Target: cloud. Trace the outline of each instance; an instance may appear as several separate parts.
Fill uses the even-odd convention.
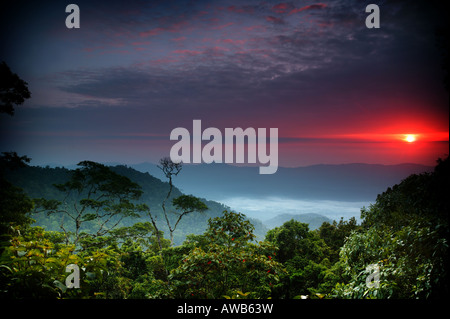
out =
[[[164,31],[166,30],[163,28],[158,27],[147,31],[140,32],[139,35],[141,37],[145,37],[154,36],[158,35]]]
[[[193,50],[184,49],[180,50],[174,50],[173,52],[177,54],[189,55],[191,56],[198,55],[203,53],[203,51]]]
[[[123,104],[144,107],[150,103],[154,105],[176,104],[189,99],[189,105],[219,104],[218,100],[229,99],[244,101],[252,100],[256,97],[277,103],[276,99],[290,99],[305,93],[304,99],[308,99],[332,84],[321,82],[325,79],[336,79],[342,72],[341,65],[357,62],[355,68],[359,66],[370,51],[381,49],[385,40],[382,36],[368,39],[363,30],[352,30],[355,40],[350,41],[343,36],[349,33],[349,26],[340,24],[326,32],[322,32],[321,28],[304,28],[301,23],[295,28],[286,28],[275,31],[271,28],[255,24],[256,19],[251,18],[246,24],[238,23],[232,20],[226,23],[216,21],[214,26],[207,29],[201,29],[189,21],[184,20],[174,22],[166,21],[161,25],[139,33],[144,37],[183,30],[183,26],[193,28],[188,41],[182,41],[188,37],[184,35],[162,39],[149,40],[136,39],[129,43],[135,45],[145,44],[148,54],[133,65],[120,65],[103,68],[91,68],[61,72],[54,83],[62,91],[83,96],[90,99],[122,99]],[[281,24],[283,20],[274,16],[265,16],[268,23]],[[306,10],[323,7],[318,4],[302,8]],[[240,30],[239,39],[232,38],[236,29]],[[342,9],[334,8],[333,14],[337,15]],[[280,6],[275,9],[280,10],[290,6]],[[205,42],[201,39],[212,39]]]
[[[183,37],[173,38],[172,41],[179,42],[185,41],[187,38],[185,36],[181,36]]]
[[[254,7],[249,5],[245,6],[239,6],[233,5],[231,6],[230,6],[226,9],[230,12],[237,13],[253,13],[254,11]]]
[[[180,62],[180,60],[179,58],[165,57],[163,58],[151,60],[148,64],[149,64],[152,66],[166,66],[166,65],[175,63]],[[141,64],[145,64],[147,63],[143,63]]]
[[[280,197],[260,198],[228,197],[226,198],[217,198],[218,201],[234,209],[238,208],[246,213],[248,216],[265,220],[272,218],[280,214],[280,211],[291,214],[301,214],[312,213],[325,215],[328,218],[337,220],[342,217],[347,220],[352,217],[359,218],[361,208],[370,204],[369,202],[352,202],[325,200],[301,200],[290,198],[278,198]]]
[[[245,31],[252,32],[257,31],[264,32],[266,31],[266,27],[262,25],[253,25],[245,27],[242,29]]]
[[[121,27],[112,25],[111,33],[116,34],[121,30],[125,35],[135,29],[134,37],[122,47],[135,54],[128,60],[110,60],[116,64],[103,67],[87,66],[57,73],[48,84],[59,90],[57,103],[53,98],[52,107],[56,104],[66,107],[116,107],[121,105],[141,109],[153,108],[155,116],[159,116],[169,109],[191,118],[195,114],[220,114],[231,119],[232,113],[227,114],[226,110],[234,110],[243,117],[250,116],[257,110],[263,114],[273,111],[274,106],[282,114],[299,115],[310,106],[315,104],[315,114],[323,119],[347,103],[341,112],[350,118],[355,109],[359,110],[363,100],[376,87],[379,95],[410,91],[409,82],[401,81],[401,74],[412,72],[402,67],[406,61],[399,61],[394,65],[387,63],[392,56],[400,56],[407,40],[412,39],[409,35],[397,42],[390,22],[386,21],[382,29],[369,33],[363,23],[364,12],[357,13],[353,5],[346,1],[338,1],[323,11],[324,5],[320,3],[298,8],[297,12],[308,10],[320,10],[311,22],[298,21],[296,25],[291,25],[294,17],[284,16],[280,18],[276,14],[288,13],[294,9],[288,3],[262,7],[257,11],[234,18],[235,12],[226,8],[219,14],[211,8],[202,16],[206,19],[194,22],[186,17],[195,15],[190,7],[185,17],[179,12],[170,12],[158,19],[148,19],[146,28],[141,24],[134,26],[128,23]],[[146,48],[145,55],[140,52],[133,52],[137,45]],[[279,24],[284,20],[284,27],[272,28],[269,24]],[[102,51],[106,52],[109,48],[100,43]],[[47,93],[48,100],[57,93]],[[397,82],[394,89],[391,83],[394,78]],[[268,23],[264,26],[259,24],[266,19]],[[322,25],[334,25],[323,30]],[[139,28],[144,37],[139,38]],[[95,46],[85,46],[92,51]],[[211,25],[210,18],[217,18]],[[144,39],[152,36],[158,36],[153,39]],[[419,54],[414,58],[420,60]],[[160,35],[167,32],[166,37]]]
[[[133,46],[137,46],[148,45],[152,42],[149,41],[136,41],[131,43]]]
[[[285,21],[283,19],[274,17],[272,16],[267,16],[265,17],[266,21],[276,24],[285,24]]]
[[[228,44],[237,45],[241,46],[246,44],[248,40],[232,39],[219,39],[218,41],[222,43]]]
[[[288,3],[280,3],[278,4],[273,6],[271,10],[275,12],[280,14],[288,12],[288,11],[293,9],[295,7],[292,4]]]
[[[439,57],[435,51],[433,7],[402,1],[385,1],[380,4],[382,12],[381,29],[369,31],[365,26],[365,1],[341,0],[325,2],[280,0],[273,2],[258,1],[150,1],[133,0],[108,2],[79,0],[82,16],[82,28],[76,31],[64,29],[64,9],[45,3],[33,4],[25,10],[16,3],[14,13],[3,11],[0,23],[6,31],[0,54],[27,83],[34,96],[21,109],[37,130],[47,130],[75,136],[75,130],[98,136],[121,136],[125,134],[152,132],[168,135],[173,127],[192,125],[192,118],[200,118],[209,126],[238,127],[280,127],[280,144],[283,136],[304,137],[337,134],[403,127],[397,122],[419,124],[448,131],[448,102],[442,106]],[[69,149],[78,154],[70,139],[61,140],[62,150]],[[313,151],[317,160],[317,152],[331,153],[322,145]],[[296,149],[298,158],[304,158],[303,149]],[[36,148],[42,144],[30,134]],[[104,144],[92,143],[94,152]],[[141,153],[150,153],[150,148],[142,148]],[[114,154],[128,153],[122,150]]]
[[[317,3],[319,4],[315,4],[309,5],[299,8],[292,9],[289,13],[289,15],[290,15],[304,11],[309,10],[322,9],[326,7],[327,7],[327,5],[322,3]]]
[[[230,26],[234,25],[234,22],[229,22],[221,25],[217,25],[212,27],[213,30],[221,30]]]
[[[157,27],[149,30],[140,32],[138,36],[143,37],[155,36],[160,34],[164,32],[169,32],[173,33],[183,31],[189,29],[189,22],[186,20],[180,20],[175,22],[169,23],[166,22],[161,24],[164,26]]]

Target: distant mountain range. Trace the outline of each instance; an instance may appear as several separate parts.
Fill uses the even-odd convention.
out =
[[[294,168],[286,168],[280,167],[274,175],[259,175],[257,167],[240,167],[223,164],[211,164],[185,165],[179,175],[174,178],[174,184],[185,193],[217,200],[229,197],[258,197],[279,196],[298,199],[319,200],[354,201],[374,201],[379,193],[384,192],[387,188],[399,183],[409,175],[432,171],[434,167],[415,164],[384,165],[372,164],[362,164],[325,165],[317,165]],[[147,172],[156,177],[162,178],[161,172],[154,163],[142,163],[130,166],[137,170]]]
[[[325,220],[331,223],[332,219],[359,217],[360,208],[370,202],[374,202],[378,194],[384,192],[387,188],[399,183],[409,175],[432,171],[434,167],[415,164],[384,165],[366,164],[321,165],[293,168],[279,168],[275,175],[258,175],[258,167],[240,167],[224,164],[201,164],[199,165],[184,165],[180,174],[174,178],[175,193],[193,194],[198,197],[209,199],[208,204],[212,209],[206,216],[186,219],[187,228],[180,231],[185,235],[191,230],[199,234],[206,225],[207,218],[219,215],[223,209],[232,209],[243,213],[254,220],[258,234],[263,237],[267,230],[279,226],[292,218],[310,224],[310,229],[317,229]],[[129,177],[143,186],[146,199],[154,211],[158,211],[167,186],[166,179],[156,164],[148,163],[135,164],[128,167],[115,165],[119,163],[103,163],[109,166],[114,166],[114,170]],[[19,185],[30,191],[32,187],[37,192],[43,191],[49,193],[54,192],[53,188],[49,186],[42,188],[42,183],[35,183],[44,179],[42,175],[56,173],[50,169],[44,173],[43,168],[32,170],[33,174],[39,172],[41,176],[21,176]],[[70,166],[71,170],[77,166]]]
[[[300,222],[304,223],[309,224],[309,229],[313,230],[318,228],[323,224],[321,223],[327,222],[332,223],[332,220],[320,214],[309,213],[307,214],[281,214],[263,222],[266,227],[270,229],[281,226],[286,222],[293,219]]]

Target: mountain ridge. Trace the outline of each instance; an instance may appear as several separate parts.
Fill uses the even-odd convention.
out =
[[[354,163],[348,164],[320,164],[290,168],[279,167],[278,172],[272,175],[258,175],[258,167],[238,166],[214,163],[210,164],[184,165],[182,173],[174,179],[174,183],[185,192],[200,194],[205,197],[217,200],[227,197],[239,196],[241,193],[251,197],[284,196],[301,199],[339,200],[344,201],[374,201],[377,195],[391,186],[400,182],[409,175],[432,171],[433,167],[420,164],[406,163],[389,165],[383,164]],[[157,178],[159,173],[156,164],[144,162],[130,166],[143,172],[148,172]]]
[[[10,171],[7,171],[5,175],[6,179],[16,186],[22,188],[29,197],[33,199],[38,198],[43,198],[63,201],[66,196],[53,185],[63,183],[69,180],[72,169],[57,167],[53,168],[36,166],[27,166]],[[159,222],[164,220],[162,215],[161,204],[167,194],[169,187],[169,183],[153,176],[149,173],[145,173],[124,165],[119,165],[115,166],[108,166],[111,170],[119,174],[127,177],[134,182],[141,186],[143,193],[138,202],[147,204],[150,209]],[[231,208],[223,204],[205,198],[201,196],[197,196],[210,208],[205,213],[194,213],[184,216],[177,229],[174,235],[176,245],[181,244],[187,235],[192,234],[201,234],[206,230],[208,219],[221,216],[224,210],[231,210]],[[36,220],[36,225],[42,226],[48,230],[60,230],[60,217],[54,216],[48,216],[44,213],[33,214],[32,218]],[[263,240],[267,229],[260,220],[247,216],[255,227],[255,235],[258,235],[259,240]],[[141,218],[124,220],[124,223],[120,226],[130,226],[136,222],[149,221],[148,216],[141,216]],[[174,185],[170,199],[177,197],[184,194]],[[169,199],[166,205],[169,213],[176,210]],[[164,223],[160,223],[160,228],[167,235],[167,227]]]
[[[333,221],[329,218],[320,214],[312,213],[302,213],[297,214],[283,213],[267,220],[263,220],[263,224],[270,229],[281,226],[286,222],[293,219],[300,222],[308,224],[310,230],[314,230],[319,228],[323,222],[327,222],[332,223]]]

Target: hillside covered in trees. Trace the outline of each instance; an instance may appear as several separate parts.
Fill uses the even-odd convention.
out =
[[[23,189],[28,196],[33,199],[39,199],[43,198],[50,200],[67,201],[69,207],[73,207],[73,201],[77,201],[75,197],[65,198],[67,194],[59,190],[55,185],[62,184],[70,179],[73,170],[59,167],[54,168],[34,166],[28,166],[9,171],[5,174],[8,180],[13,180],[15,185]],[[169,191],[169,182],[156,178],[148,173],[143,173],[129,167],[121,165],[117,165],[112,167],[107,166],[111,171],[128,178],[140,186],[142,193],[139,198],[135,202],[147,205],[157,220],[164,219],[162,209],[162,204]],[[185,215],[180,223],[176,233],[174,233],[174,241],[176,245],[182,244],[188,234],[202,234],[207,227],[207,222],[210,217],[217,217],[221,215],[224,210],[230,210],[230,208],[220,203],[202,198],[201,200],[207,205],[208,209],[202,213]],[[40,226],[47,230],[60,231],[61,220],[63,216],[60,214],[33,214],[32,218],[36,220],[35,225]],[[146,214],[141,215],[143,216],[132,218],[125,218],[120,222],[120,226],[130,226],[139,221],[144,222],[150,220]],[[176,210],[171,201],[171,200],[184,194],[175,186],[173,186],[172,192],[166,204],[168,212]],[[252,222],[255,226],[255,232],[260,240],[264,239],[265,234],[268,230],[260,221],[252,220]],[[163,222],[162,230],[168,232],[167,226]],[[176,217],[172,213],[169,217]]]
[[[305,298],[378,298],[409,298],[431,299],[448,297],[448,227],[449,159],[439,160],[433,172],[410,176],[379,195],[372,206],[362,209],[360,226],[355,219],[324,222],[318,229],[312,230],[306,224],[293,219],[268,231],[241,213],[231,211],[219,204],[182,193],[172,185],[172,178],[179,172],[176,164],[162,161],[161,166],[169,182],[165,182],[123,166],[111,167],[88,161],[80,163],[77,170],[28,167],[27,158],[5,153],[1,160],[1,221],[0,297],[5,298],[99,298],[115,299],[184,298],[265,298],[282,299]],[[68,269],[79,269],[79,279],[69,274]],[[256,238],[259,232],[266,235]]]

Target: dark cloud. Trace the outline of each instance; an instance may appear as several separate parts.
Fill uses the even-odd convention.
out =
[[[240,34],[240,39],[222,39],[219,46],[214,42],[170,51],[160,65],[151,64],[95,69],[66,71],[61,74],[59,88],[67,92],[79,94],[91,98],[117,99],[123,105],[147,108],[151,106],[157,109],[169,104],[176,109],[212,110],[216,112],[226,103],[236,106],[246,105],[249,109],[266,97],[274,104],[285,104],[300,97],[311,102],[318,101],[318,97],[331,96],[336,100],[349,98],[349,92],[360,92],[350,100],[364,99],[375,87],[380,94],[391,94],[393,90],[400,94],[424,84],[419,83],[409,86],[402,84],[404,73],[415,73],[422,75],[426,70],[419,68],[412,70],[410,64],[419,64],[426,55],[429,49],[420,49],[421,42],[410,42],[411,37],[402,31],[394,32],[396,28],[388,14],[382,29],[372,32],[365,28],[363,21],[364,13],[356,14],[349,2],[338,1],[326,7],[328,13],[309,27],[300,22],[296,28],[289,28],[283,31],[269,31],[253,39],[247,34]],[[330,109],[329,103],[322,102],[314,107]],[[406,60],[404,56],[405,48],[413,49]],[[196,37],[202,38],[202,32],[197,30]],[[395,90],[391,82],[396,81]],[[397,59],[396,63],[391,63],[392,59]],[[324,25],[326,19],[330,25]],[[428,47],[433,42],[429,39]]]

